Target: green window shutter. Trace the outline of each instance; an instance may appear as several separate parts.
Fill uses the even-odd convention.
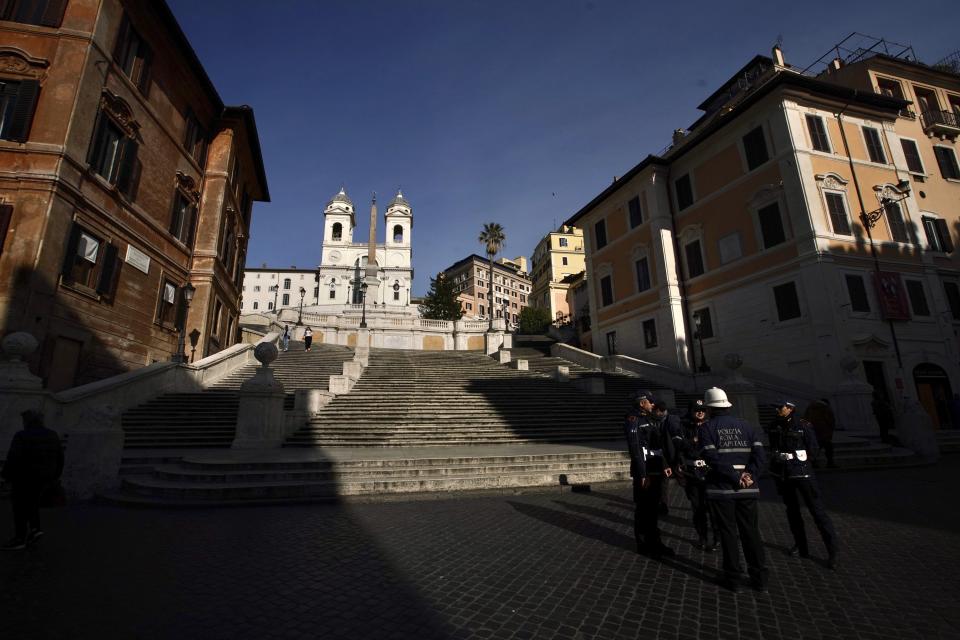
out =
[[[70,275],[74,263],[76,259],[76,255],[82,230],[80,226],[74,222],[71,228],[67,243],[63,262],[61,270],[61,275],[66,278]]]
[[[96,290],[100,294],[106,297],[112,297],[115,291],[120,269],[120,261],[118,255],[118,247],[111,243],[106,245],[104,255],[101,271]]]
[[[133,138],[126,138],[123,143],[123,147],[117,179],[117,189],[131,201],[135,200],[137,189],[138,191],[139,182],[142,166],[138,158],[138,143]]]

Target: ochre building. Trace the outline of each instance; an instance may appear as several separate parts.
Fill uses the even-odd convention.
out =
[[[574,227],[562,226],[555,231],[548,233],[537,245],[531,257],[531,277],[533,284],[531,299],[531,305],[548,310],[554,323],[566,323],[571,321],[571,315],[576,312],[568,306],[568,293],[570,282],[568,277],[584,271],[583,231]]]
[[[523,257],[495,260],[493,268],[493,283],[490,282],[490,261],[486,258],[473,254],[455,263],[443,271],[444,275],[455,283],[458,299],[464,312],[464,317],[478,319],[488,319],[492,313],[494,318],[505,318],[510,323],[518,323],[520,311],[529,304],[532,287],[532,283],[527,272],[527,260]]]
[[[37,337],[41,346],[30,365],[50,389],[63,389],[176,356],[180,326],[188,336],[185,354],[203,357],[237,342],[240,286],[254,201],[268,201],[268,190],[252,108],[225,106],[165,2],[138,2],[114,0],[20,0],[0,3],[0,84],[2,112],[0,131],[0,325],[1,332],[26,331]],[[188,309],[185,292],[188,282],[195,292]]]

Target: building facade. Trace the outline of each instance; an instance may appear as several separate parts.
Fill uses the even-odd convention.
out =
[[[532,282],[524,268],[526,264],[526,258],[503,259],[494,262],[492,284],[490,280],[490,260],[474,254],[455,263],[442,272],[454,282],[465,318],[476,319],[489,319],[491,312],[495,318],[506,318],[509,323],[516,324],[519,320],[520,311],[529,304],[529,299],[532,289]]]
[[[956,173],[957,118],[948,109],[960,97],[960,76],[896,58],[876,56],[849,64],[834,60],[829,71],[813,77],[786,64],[778,48],[771,57],[757,56],[699,106],[705,114],[687,130],[676,131],[673,145],[658,156],[648,156],[566,222],[584,228],[593,346],[600,353],[624,353],[686,371],[716,368],[727,353],[739,353],[751,369],[830,393],[844,378],[842,363],[857,363],[855,373],[897,404],[909,397],[920,401],[939,425],[951,421],[945,404],[960,383],[960,349],[955,332],[960,326],[960,272],[953,241],[960,225],[960,181]],[[925,107],[915,89],[929,92]],[[894,79],[902,93],[886,90]]]
[[[246,268],[243,275],[242,286],[241,314],[258,313],[271,313],[287,308],[299,308],[301,301],[301,290],[303,290],[303,306],[314,306],[319,304],[320,289],[317,270],[299,269],[295,266],[288,268],[274,268],[264,265],[257,268]]]
[[[237,341],[241,271],[248,238],[253,202],[269,199],[253,111],[248,107],[225,107],[165,2],[106,0],[24,0],[0,3],[0,87],[3,109],[0,142],[0,305],[3,333],[26,330],[42,345],[29,365],[49,389],[64,389],[176,356],[181,326],[191,337],[198,358]]]
[[[568,301],[569,283],[567,277],[584,271],[583,231],[580,229],[563,225],[556,231],[548,233],[536,246],[531,259],[531,276],[533,287],[531,299],[532,305],[549,310],[551,319],[558,324],[569,323],[574,310],[570,308]]]

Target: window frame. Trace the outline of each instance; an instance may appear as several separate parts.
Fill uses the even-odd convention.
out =
[[[598,286],[599,298],[598,302],[601,309],[612,305],[617,301],[615,299],[613,283],[613,277],[612,273],[608,273],[604,275],[598,274]],[[609,282],[609,302],[606,302],[606,295],[605,297],[604,281]]]
[[[853,228],[853,221],[847,197],[847,192],[837,189],[821,188],[825,213],[830,232],[832,235],[845,238],[854,237]],[[846,216],[846,221],[849,232],[845,233],[838,232],[835,227],[833,215],[830,208],[830,202],[828,196],[837,196]]]
[[[653,289],[653,276],[650,263],[649,255],[645,252],[633,257],[635,288],[636,293],[643,293]],[[638,267],[641,262],[645,263],[646,286],[641,288],[641,275]]]
[[[860,126],[861,131],[861,135],[867,154],[867,160],[872,163],[885,166],[889,164],[889,159],[883,143],[883,137],[879,132],[883,129],[878,129],[877,127],[864,124]],[[878,160],[874,159],[874,155],[872,151],[871,141],[869,140],[868,131],[876,135],[876,142],[879,148],[879,154],[882,159]]]
[[[657,322],[656,317],[649,317],[649,318],[642,320],[640,324],[641,330],[641,336],[643,340],[644,350],[652,350],[660,348],[659,337],[657,327]],[[652,327],[652,334],[653,340],[652,345],[648,339],[648,334],[647,330],[648,326]]]
[[[691,310],[691,326],[696,336],[696,316],[702,312],[706,312],[710,329],[710,335],[703,335],[699,338],[705,342],[714,341],[719,338],[719,334],[715,320],[715,311],[712,304],[707,304]]]
[[[901,144],[901,150],[903,150],[905,162],[907,166],[907,170],[910,174],[925,177],[929,175],[927,171],[917,142],[915,139],[904,136],[898,136]],[[904,142],[911,143],[916,151],[916,158],[920,165],[920,170],[918,171],[910,168],[910,162],[906,150],[903,148]]]
[[[747,174],[763,166],[771,160],[771,155],[767,140],[767,136],[762,124],[751,129],[745,134],[740,137],[740,145],[743,155],[744,164]],[[752,146],[748,149],[747,141],[748,137],[754,136],[758,132],[763,146]],[[762,149],[763,155],[763,159],[755,158],[751,158],[751,149],[755,152]],[[755,144],[756,140],[751,139],[751,145]]]
[[[874,306],[870,299],[870,293],[863,273],[855,272],[842,272],[844,285],[849,303],[851,315],[863,316],[867,316],[873,313]],[[851,279],[858,280],[863,292],[863,300],[866,304],[866,309],[859,309],[855,308],[854,296],[851,289],[850,284]]]
[[[606,247],[609,243],[606,226],[606,218],[601,218],[594,223],[593,230],[595,250],[599,251]]]
[[[915,278],[904,278],[904,287],[908,298],[913,319],[926,320],[932,320],[934,316],[932,308],[924,286],[923,280]],[[922,310],[918,311],[915,302],[915,293],[919,295],[922,306]],[[911,288],[911,284],[916,285],[916,288]]]
[[[112,58],[123,76],[127,78],[139,91],[145,97],[149,97],[151,82],[151,73],[153,58],[153,49],[142,35],[139,30],[135,28],[130,20],[128,15],[125,11],[114,47]]]
[[[175,188],[171,214],[170,224],[168,230],[172,236],[192,251],[195,237],[198,207],[196,202],[180,188]],[[185,206],[177,206],[181,204]]]
[[[815,113],[805,113],[805,122],[811,150],[822,153],[834,154],[831,140],[823,116]],[[818,135],[822,133],[827,149],[819,149],[816,145],[816,138],[810,124],[812,120],[816,120],[822,130],[817,132]]]
[[[704,252],[702,237],[698,234],[697,235],[682,239],[682,249],[683,253],[682,257],[684,269],[684,274],[687,280],[692,280],[707,273],[706,258]],[[699,247],[700,265],[701,271],[696,274],[692,274],[690,267],[689,254],[688,247],[694,243],[697,243]]]
[[[626,205],[627,213],[627,221],[628,229],[632,230],[640,226],[644,223],[644,218],[640,200],[640,195],[636,194],[628,200]],[[634,213],[636,213],[636,223],[634,223]]]
[[[934,144],[933,147],[941,177],[945,180],[952,181],[960,181],[960,164],[958,164],[957,154],[954,148],[950,146],[938,144]],[[940,154],[936,151],[939,149],[949,152],[952,163],[950,168],[953,175],[949,177],[944,171],[944,166]]]
[[[692,172],[689,171],[673,181],[673,194],[677,207],[677,211],[681,212],[693,206],[697,202],[696,193],[694,186]],[[682,181],[686,186],[684,193],[688,196],[690,202],[682,203],[680,198],[681,192],[679,187]]]
[[[32,21],[17,19],[17,10],[22,9],[24,5],[31,2],[31,0],[14,0],[7,3],[0,15],[0,20],[9,21],[36,26],[57,28],[61,26],[67,3],[67,0],[32,0],[35,5],[33,13],[38,16]],[[42,10],[40,7],[42,2]]]
[[[781,325],[789,323],[798,323],[803,321],[805,317],[804,306],[802,300],[800,285],[797,280],[787,280],[776,283],[769,284],[771,294],[770,299],[773,305],[773,309],[776,320],[776,324]],[[798,315],[787,318],[781,318],[780,306],[777,301],[777,290],[787,286],[792,285],[796,301],[797,311]]]
[[[927,242],[927,249],[930,251],[947,254],[953,253],[955,246],[949,232],[949,228],[946,220],[930,212],[925,211],[921,211],[921,223]],[[931,231],[935,241],[931,243]],[[928,222],[933,224],[928,226]],[[944,233],[947,237],[944,239]]]
[[[4,85],[3,93],[7,95],[8,105],[4,111],[10,114],[0,113],[0,139],[16,143],[24,143],[28,141],[36,108],[39,102],[40,86],[39,81],[33,78],[21,77],[12,79],[0,78],[0,82]],[[15,84],[15,90],[9,89]]]
[[[952,317],[952,323],[960,323],[960,281],[949,279],[942,279],[941,283],[947,303],[948,309]],[[951,295],[948,285],[952,285],[955,295]]]
[[[915,244],[911,239],[910,219],[901,203],[903,202],[889,202],[883,205],[884,213],[883,217],[885,221],[890,239],[890,242],[901,244],[911,245]],[[902,240],[897,238],[894,231],[901,224],[906,239]],[[896,211],[899,215],[900,221],[896,226],[892,220],[891,211]]]
[[[785,244],[790,240],[784,208],[780,198],[765,201],[751,207],[753,218],[761,252],[770,250]],[[767,244],[767,239],[765,236],[761,213],[771,208],[776,206],[782,239],[774,244]]]

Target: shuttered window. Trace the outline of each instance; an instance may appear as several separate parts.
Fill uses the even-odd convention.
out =
[[[628,205],[630,229],[642,224],[642,213],[640,207],[640,201],[638,195],[629,200]]]
[[[67,2],[67,0],[0,0],[0,19],[40,26],[59,27],[62,21]]]
[[[782,220],[779,209],[778,204],[774,203],[759,210],[757,213],[759,224],[761,231],[764,248],[769,248],[785,242],[786,238]]]
[[[34,80],[10,81],[0,79],[0,139],[18,142],[25,142],[28,138],[39,93],[39,83]]]
[[[909,243],[910,241],[908,230],[899,203],[893,202],[884,205],[888,224],[893,240],[903,243]]]
[[[843,196],[837,193],[826,193],[825,198],[832,228],[834,233],[838,235],[852,235],[850,224]]]
[[[858,275],[846,274],[845,279],[852,311],[857,312],[870,312],[870,307],[869,302],[863,277]]]
[[[684,248],[685,254],[688,278],[693,278],[703,274],[705,270],[700,241],[696,240],[686,244]]]
[[[178,288],[174,282],[170,280],[164,279],[161,285],[157,309],[156,320],[159,324],[167,326],[171,328],[175,327],[176,312],[178,293]]]
[[[937,218],[923,217],[923,223],[924,229],[930,250],[948,253],[953,252],[954,247],[946,220]]]
[[[923,174],[924,170],[917,145],[913,140],[905,139],[901,138],[900,142],[903,149],[909,172]]]
[[[116,290],[122,264],[117,246],[104,240],[78,223],[74,223],[71,228],[61,270],[62,283],[100,294],[101,300],[111,301]]]
[[[863,132],[869,157],[872,162],[886,164],[887,162],[879,133],[876,128],[868,127],[863,127]]]
[[[795,283],[791,282],[773,287],[773,290],[779,321],[784,321],[801,317],[801,311]]]
[[[152,50],[132,25],[129,18],[125,16],[120,29],[116,46],[114,50],[114,60],[119,65],[123,72],[138,88],[145,95],[149,94],[150,74],[152,63]]]
[[[915,316],[930,316],[930,311],[922,282],[914,280],[905,280],[905,284],[912,309]]]
[[[688,173],[675,180],[675,189],[678,209],[683,210],[692,205],[694,200],[691,181]]]
[[[943,178],[948,179],[960,179],[960,167],[958,167],[957,159],[953,149],[942,146],[934,146],[935,155]]]
[[[654,319],[644,320],[642,324],[642,328],[645,348],[650,349],[658,346],[658,340],[656,328],[656,324]]]
[[[119,191],[132,201],[136,199],[142,167],[138,157],[139,145],[135,139],[126,135],[121,128],[105,111],[101,111],[98,115],[88,157],[88,162],[92,170],[109,182],[116,185]]]
[[[651,288],[651,282],[649,265],[649,261],[647,257],[643,257],[635,262],[635,267],[637,282],[637,288],[638,292],[643,292]]]
[[[714,331],[712,325],[712,320],[709,308],[703,308],[693,312],[694,326],[695,330],[699,333],[699,338],[708,339],[714,337]]]
[[[612,280],[610,276],[605,276],[600,280],[601,290],[601,306],[607,306],[613,303],[613,299]]]
[[[823,152],[831,152],[829,140],[822,117],[809,114],[806,114],[806,121],[813,149]]]
[[[743,145],[747,163],[748,170],[753,170],[766,162],[769,158],[766,145],[765,138],[762,127],[757,127],[743,137]]]
[[[607,235],[606,231],[605,220],[601,220],[596,223],[594,228],[595,234],[596,248],[600,249],[607,245]]]
[[[960,287],[957,282],[951,281],[944,281],[943,284],[944,290],[952,316],[955,321],[960,321]]]
[[[179,189],[175,190],[173,209],[171,216],[170,233],[184,244],[191,248],[193,244],[196,212],[196,206]]]
[[[204,168],[207,148],[206,133],[195,116],[192,111],[188,111],[185,119],[186,123],[186,128],[184,142],[184,149],[191,155],[201,168]],[[246,206],[241,206],[241,212],[246,212]]]

